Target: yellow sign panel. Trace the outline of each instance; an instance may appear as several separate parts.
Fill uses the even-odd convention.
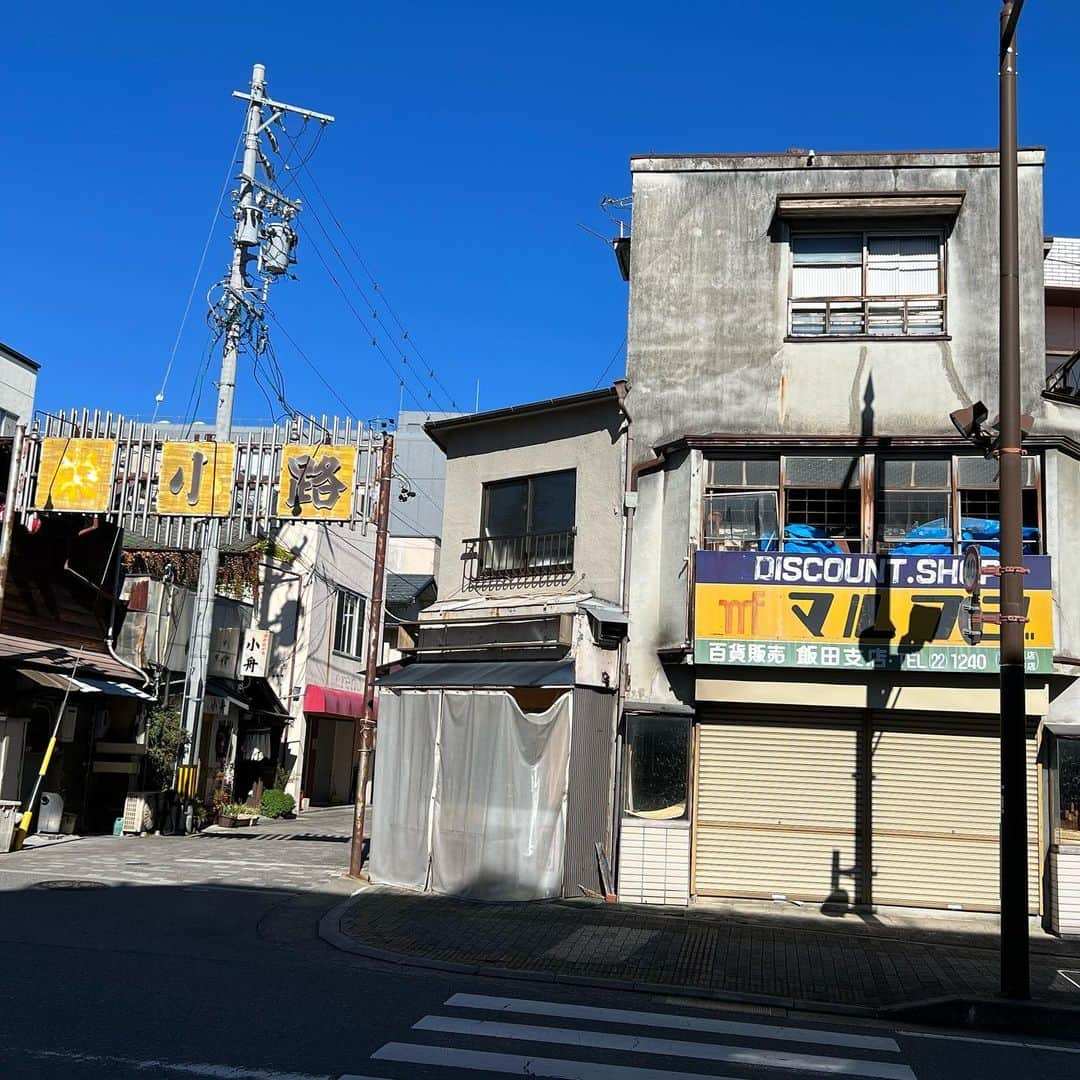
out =
[[[312,445],[287,445],[283,448],[279,490],[277,496],[276,513],[278,517],[305,520],[351,520],[357,450],[356,446]]]
[[[696,639],[811,642],[905,646],[939,645],[964,646],[959,616],[965,593],[955,589],[919,588],[863,589],[760,586],[749,584],[698,584],[695,603]],[[1025,592],[1028,621],[1025,627],[1025,645],[1029,648],[1052,648],[1052,594],[1048,591]],[[998,611],[999,593],[995,590],[982,593],[982,608],[989,613]],[[996,625],[984,625],[983,645],[995,644],[998,636]]]
[[[162,514],[200,516],[227,516],[232,512],[235,457],[235,445],[211,441],[181,442],[165,441],[162,446],[157,495],[157,511]]]
[[[41,444],[41,456],[34,507],[41,510],[86,512],[86,513],[107,511],[112,480],[116,441],[109,439],[75,438],[43,438]]]

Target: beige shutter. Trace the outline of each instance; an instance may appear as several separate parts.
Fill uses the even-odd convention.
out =
[[[694,815],[694,876],[692,891],[699,895],[766,897],[781,895],[795,899],[855,902],[857,894],[856,829],[857,722],[815,718],[821,711],[773,711],[757,709],[751,714],[721,708],[700,727]]]
[[[908,714],[876,715],[873,721],[873,897],[874,903],[990,910],[999,909],[998,853],[999,837],[999,747],[997,719]],[[1033,727],[1029,730],[1028,821],[1030,836],[1030,910],[1038,910],[1038,827],[1036,746]]]

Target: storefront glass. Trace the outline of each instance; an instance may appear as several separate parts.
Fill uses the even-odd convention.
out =
[[[1073,845],[1080,844],[1080,737],[1057,737],[1054,741],[1053,783],[1055,810],[1055,843]]]
[[[653,820],[672,820],[685,818],[687,813],[688,789],[690,721],[686,717],[628,716],[626,724],[624,790],[626,815]]]

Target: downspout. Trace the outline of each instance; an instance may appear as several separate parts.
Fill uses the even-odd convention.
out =
[[[116,653],[114,645],[114,631],[116,616],[116,604],[119,591],[122,565],[122,538],[123,530],[117,527],[119,543],[114,542],[115,556],[111,587],[108,595],[110,603],[109,617],[106,625],[104,642],[108,654],[120,665],[138,675],[142,680],[143,689],[152,681],[150,675],[141,668],[123,659]],[[63,563],[63,570],[88,586],[100,595],[104,593],[104,589],[90,581],[71,567],[69,558]],[[94,524],[79,531],[78,535],[83,536],[100,528],[102,524],[101,517],[95,517]]]
[[[141,668],[125,660],[118,655],[114,646],[114,630],[116,618],[116,605],[119,592],[122,566],[122,539],[116,550],[110,601],[110,613],[106,629],[105,642],[107,652],[116,662],[140,676],[143,681],[143,689],[151,683],[151,676]],[[122,537],[123,529],[118,529]]]

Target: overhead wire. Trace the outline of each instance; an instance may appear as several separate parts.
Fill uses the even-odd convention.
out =
[[[242,130],[234,146],[225,179],[207,233],[195,274],[192,280],[183,313],[165,370],[160,390],[155,399],[155,406],[151,422],[156,422],[161,404],[164,400],[168,383],[179,347],[185,330],[196,290],[204,268],[207,256],[217,225],[222,205],[230,183],[233,178],[233,169],[237,162],[237,156],[243,137]]]
[[[594,384],[594,389],[599,388],[616,360],[626,347],[629,338],[625,334],[620,344],[612,355],[602,372]]]

